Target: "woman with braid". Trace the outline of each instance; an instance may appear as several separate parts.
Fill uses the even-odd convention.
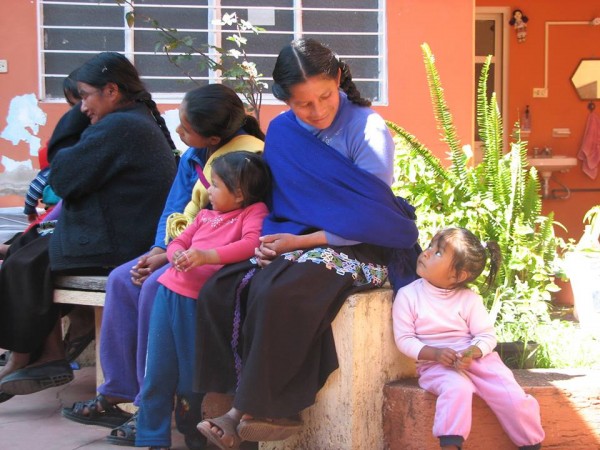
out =
[[[89,117],[91,124],[74,145],[60,149],[53,157],[50,184],[63,201],[54,232],[19,248],[6,259],[0,270],[0,348],[12,350],[10,359],[0,374],[0,392],[8,396],[28,394],[72,381],[73,372],[65,358],[60,325],[61,308],[53,303],[53,278],[57,275],[105,275],[113,268],[143,252],[152,242],[155,224],[160,215],[176,171],[174,146],[165,123],[135,69],[126,57],[117,53],[105,52],[97,55],[82,65],[76,76],[81,102],[81,111]]]
[[[273,94],[291,108],[271,121],[267,131],[264,156],[274,176],[270,212],[263,224],[261,242],[253,260],[224,267],[203,285],[197,305],[196,387],[199,392],[234,393],[233,408],[222,416],[200,422],[198,429],[219,449],[237,449],[242,440],[268,441],[285,439],[303,427],[298,413],[314,403],[318,391],[338,365],[331,324],[348,294],[382,286],[389,276],[396,289],[414,280],[418,236],[412,206],[392,194],[394,143],[383,119],[368,107],[369,101],[361,97],[352,80],[349,68],[329,49],[313,39],[300,39],[284,47],[277,59],[273,73]]]

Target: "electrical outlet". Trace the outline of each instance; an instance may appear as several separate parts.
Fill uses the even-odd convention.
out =
[[[536,98],[547,98],[548,96],[548,92],[547,88],[534,88],[533,91],[533,97]]]
[[[7,60],[0,60],[0,73],[7,73],[8,71],[8,67]]]

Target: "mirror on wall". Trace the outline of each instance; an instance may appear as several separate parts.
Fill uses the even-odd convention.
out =
[[[577,92],[581,100],[596,100],[600,99],[600,59],[582,59],[576,68],[571,78],[571,81]]]

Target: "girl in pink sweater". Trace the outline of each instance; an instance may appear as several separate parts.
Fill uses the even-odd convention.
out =
[[[148,446],[152,449],[170,448],[171,442],[171,416],[175,393],[195,404],[189,409],[194,411],[201,401],[198,394],[193,392],[193,364],[195,352],[194,346],[196,319],[196,302],[201,288],[207,279],[225,264],[239,262],[252,257],[259,242],[263,219],[269,212],[263,201],[270,188],[270,173],[261,156],[245,151],[227,153],[213,161],[212,168],[212,182],[208,190],[212,210],[204,209],[200,211],[192,224],[167,246],[167,257],[172,266],[157,280],[161,285],[157,293],[150,320],[146,372],[141,394],[139,417],[137,423],[136,446]],[[196,423],[200,417],[188,418]]]
[[[420,386],[438,396],[432,434],[439,438],[441,449],[461,449],[470,432],[472,415],[471,407],[473,392],[482,398],[493,411],[510,439],[521,449],[534,450],[540,448],[545,435],[541,425],[539,406],[535,398],[525,393],[494,350],[496,343],[493,322],[487,312],[480,296],[466,286],[483,272],[489,254],[491,262],[486,284],[489,288],[493,283],[501,261],[500,249],[493,241],[483,245],[470,231],[460,228],[449,228],[436,233],[428,248],[421,253],[417,261],[417,273],[421,278],[399,290],[393,304],[393,327],[396,344],[401,352],[416,360]]]

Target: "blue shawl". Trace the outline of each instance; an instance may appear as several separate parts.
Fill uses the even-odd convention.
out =
[[[317,138],[299,124],[293,112],[289,111],[274,119],[270,124],[266,138],[264,156],[273,174],[273,189],[270,204],[271,212],[263,223],[263,234],[288,233],[299,235],[319,230],[324,230],[346,239],[396,249],[393,259],[388,266],[391,281],[395,290],[415,279],[416,258],[420,250],[417,243],[418,231],[415,222],[414,208],[401,197],[396,197],[386,183],[370,173],[358,167],[349,159]]]

